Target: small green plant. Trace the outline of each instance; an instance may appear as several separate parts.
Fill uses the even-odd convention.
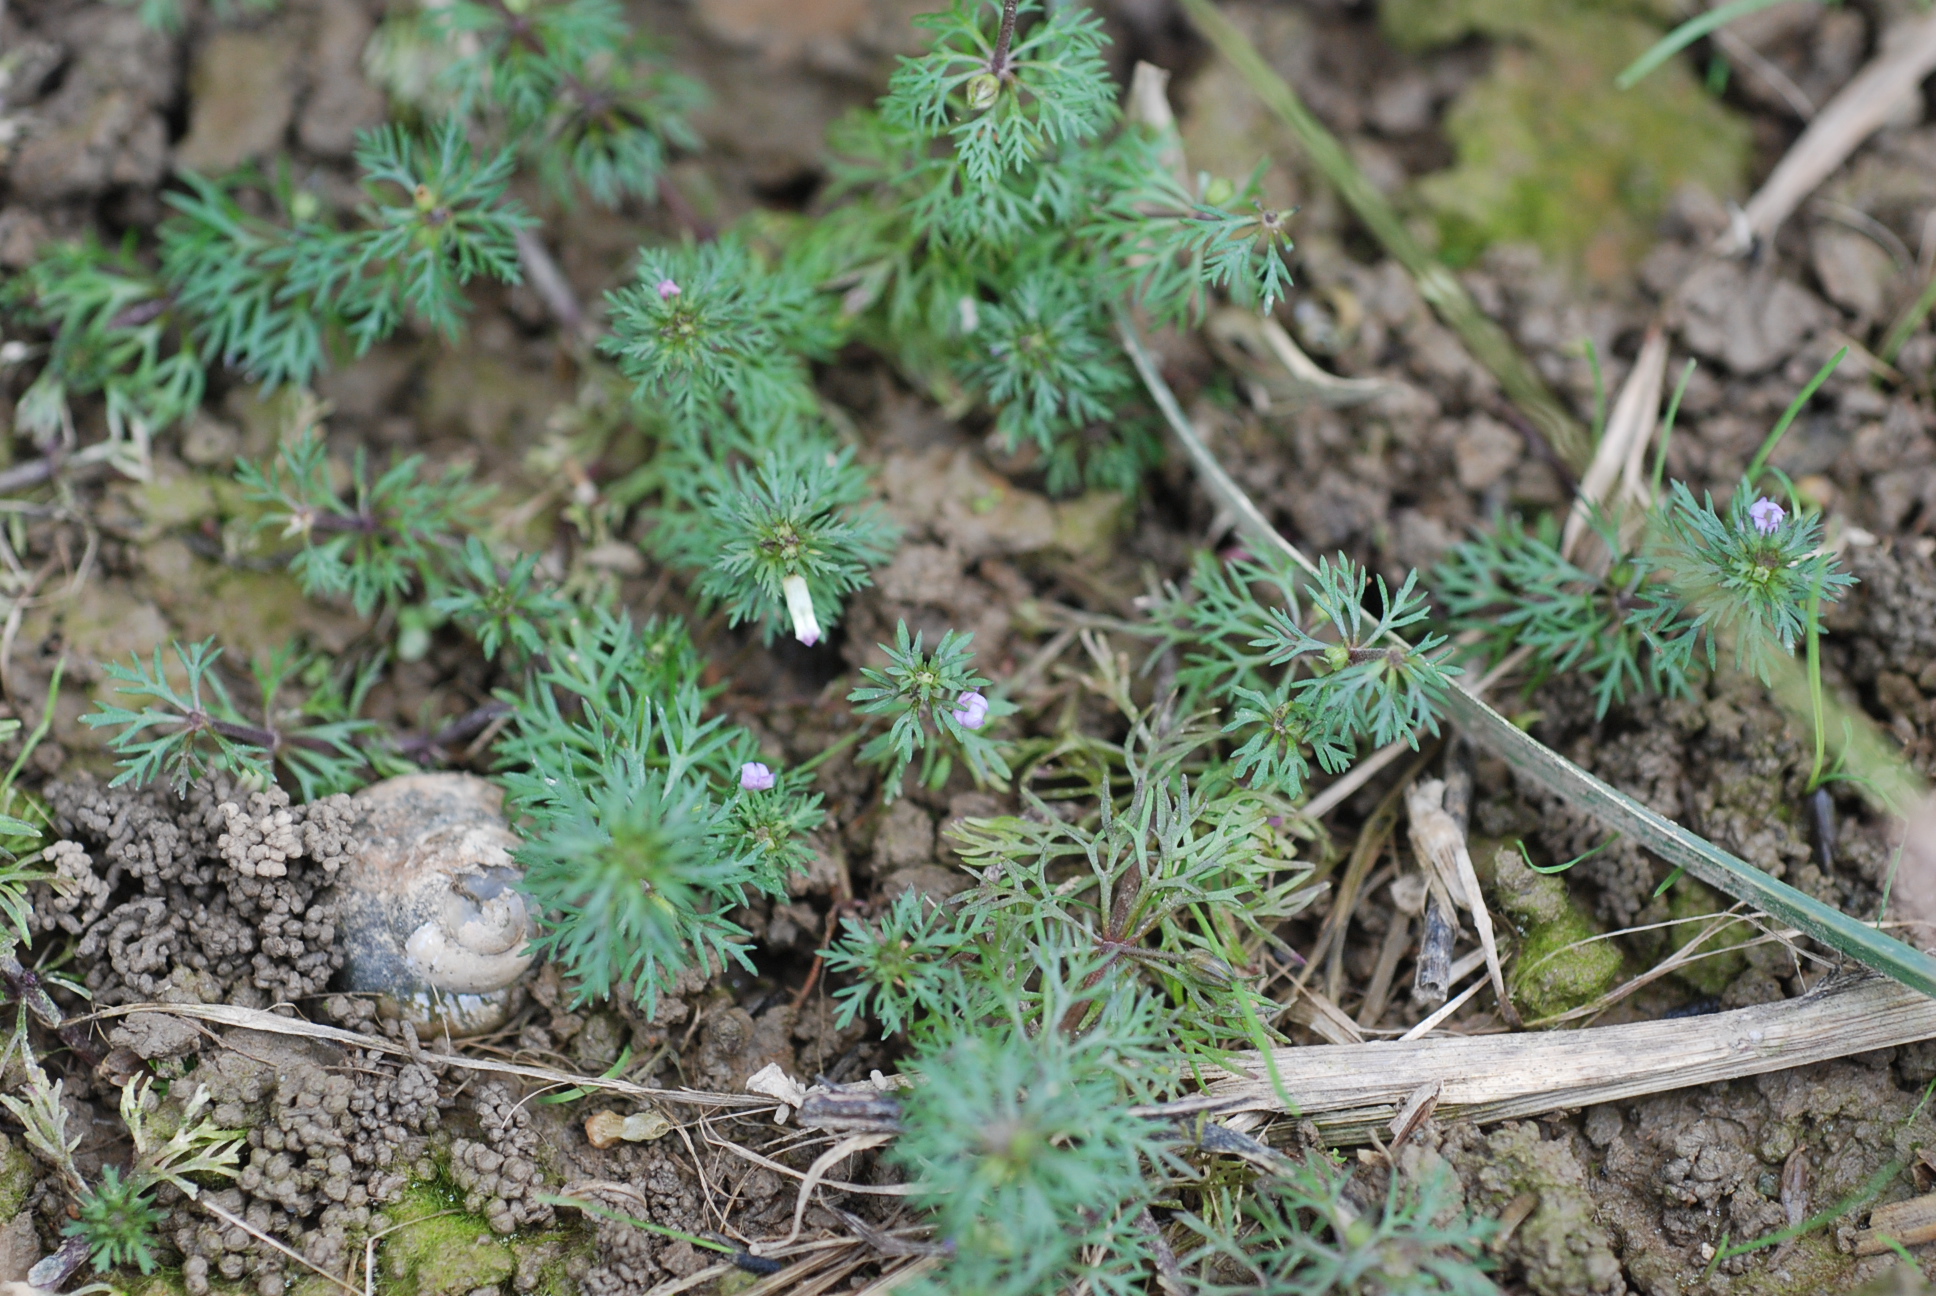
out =
[[[145,1275],[156,1268],[154,1229],[163,1219],[144,1190],[130,1180],[123,1180],[117,1166],[104,1166],[99,1181],[82,1192],[78,1204],[79,1216],[64,1227],[63,1234],[85,1238],[95,1270],[99,1272],[133,1264]]]
[[[154,1190],[165,1183],[194,1201],[208,1181],[234,1177],[245,1140],[239,1132],[221,1129],[203,1115],[210,1099],[202,1085],[178,1111],[165,1113],[149,1079],[134,1080],[122,1089],[119,1111],[135,1147],[133,1163],[125,1173],[111,1164],[92,1182],[82,1175],[72,1156],[81,1136],[69,1135],[61,1081],[50,1082],[31,1057],[26,1059],[26,1096],[0,1095],[0,1102],[23,1124],[29,1145],[56,1169],[75,1200],[76,1216],[62,1228],[65,1235],[84,1240],[96,1273],[131,1264],[147,1275],[157,1266],[155,1228],[162,1216],[154,1207]]]
[[[1108,1293],[1134,1291],[1148,1264],[1149,1243],[1136,1223],[1155,1191],[1149,1172],[1165,1170],[1170,1139],[1163,1127],[1132,1115],[1127,1109],[1156,1095],[1165,1072],[1156,1019],[1122,983],[1100,995],[1079,960],[1058,960],[1051,952],[1027,998],[1009,989],[960,1021],[960,1027],[923,1045],[910,1064],[924,1081],[908,1092],[904,1131],[891,1153],[919,1185],[917,1202],[934,1211],[939,1234],[953,1249],[941,1278],[944,1291],[1021,1295],[1059,1290],[1079,1280]],[[1055,1025],[1097,998],[1106,1000],[1089,1030],[1073,1031]]]
[[[538,836],[518,852],[526,871],[524,888],[552,919],[536,948],[554,957],[578,981],[582,1000],[601,1000],[623,985],[648,1006],[694,958],[703,972],[717,971],[730,959],[751,970],[741,939],[747,934],[724,916],[756,878],[749,858],[730,848],[725,807],[705,797],[701,789],[656,770],[619,765],[608,785],[591,793],[574,789],[544,807]]]
[[[56,244],[6,289],[1,307],[48,332],[51,341],[45,364],[15,419],[23,429],[43,433],[60,425],[73,398],[104,394],[112,422],[159,431],[199,406],[211,366],[224,365],[268,386],[305,384],[325,365],[336,338],[360,354],[413,318],[452,338],[462,330],[464,285],[481,274],[512,284],[522,276],[514,239],[532,220],[503,196],[513,168],[509,155],[478,159],[456,120],[445,120],[421,136],[389,126],[362,135],[356,152],[369,202],[349,229],[324,221],[316,197],[283,184],[185,178],[186,191],[167,195],[177,213],[160,227],[159,265],[150,270],[129,245],[111,251],[94,243]],[[237,185],[264,189],[282,216],[274,219],[252,215],[237,199]]]
[[[954,915],[915,890],[903,892],[874,923],[849,916],[843,924],[841,939],[824,953],[828,970],[853,979],[834,993],[840,1007],[836,1022],[842,1028],[864,1014],[881,1024],[884,1038],[915,1030],[936,1020],[958,975],[954,961],[966,951],[976,935],[974,924],[960,924]]]
[[[1717,642],[1732,642],[1738,664],[1766,681],[1772,653],[1792,654],[1808,627],[1812,600],[1833,599],[1854,583],[1833,554],[1822,550],[1819,514],[1791,513],[1767,497],[1754,498],[1746,483],[1733,496],[1725,518],[1716,512],[1711,495],[1698,504],[1683,483],[1674,482],[1665,507],[1665,564],[1676,590],[1692,611],[1692,625],[1702,634],[1710,664],[1715,660]]]
[[[1258,1293],[1268,1296],[1325,1296],[1349,1292],[1401,1292],[1411,1296],[1495,1296],[1499,1289],[1486,1277],[1483,1247],[1493,1230],[1491,1224],[1456,1212],[1457,1182],[1443,1166],[1414,1182],[1394,1172],[1381,1210],[1367,1214],[1345,1196],[1351,1176],[1322,1153],[1313,1153],[1244,1189],[1222,1189],[1210,1194],[1202,1211],[1186,1221],[1203,1241],[1182,1263],[1217,1276],[1198,1289],[1212,1294]]]
[[[891,800],[898,796],[916,756],[921,756],[920,782],[939,787],[945,781],[957,754],[980,784],[1008,778],[1010,771],[998,745],[983,731],[990,722],[1012,713],[1014,706],[998,696],[992,698],[980,691],[992,683],[973,669],[972,634],[946,631],[931,653],[924,652],[922,634],[909,635],[905,622],[900,622],[893,647],[883,645],[889,660],[885,668],[864,667],[860,673],[865,683],[848,694],[861,715],[890,717],[889,727],[862,747],[861,760],[882,768],[884,797]]]
[[[1275,666],[1303,659],[1313,662],[1314,672],[1295,686],[1314,711],[1336,715],[1340,729],[1365,736],[1380,745],[1403,740],[1415,746],[1419,732],[1438,733],[1435,710],[1458,670],[1441,663],[1433,654],[1445,641],[1444,636],[1427,632],[1410,645],[1394,641],[1398,632],[1425,620],[1429,612],[1424,597],[1416,592],[1417,573],[1410,573],[1395,596],[1378,577],[1380,613],[1374,620],[1366,611],[1367,576],[1364,570],[1341,555],[1338,561],[1320,560],[1316,579],[1306,592],[1312,614],[1303,625],[1282,609],[1272,609],[1273,637],[1254,646],[1272,648],[1268,661]]]
[[[1694,645],[1693,629],[1670,589],[1654,580],[1657,563],[1645,553],[1626,553],[1598,576],[1566,559],[1559,548],[1559,526],[1549,516],[1530,529],[1518,517],[1507,517],[1495,531],[1481,533],[1454,551],[1435,573],[1435,589],[1457,628],[1483,631],[1495,659],[1520,646],[1530,650],[1541,674],[1575,672],[1593,682],[1598,716],[1643,684],[1665,694],[1684,694]],[[1618,552],[1618,532],[1604,514],[1597,514],[1594,531],[1611,553]]]
[[[1272,928],[1303,909],[1316,893],[1305,888],[1310,868],[1280,853],[1285,845],[1267,821],[1286,804],[1244,787],[1215,765],[1190,778],[1186,766],[1217,738],[1216,730],[1169,710],[1129,710],[1130,732],[1118,750],[1071,752],[1063,760],[1063,775],[1085,774],[1096,817],[1067,818],[1024,788],[1025,815],[968,821],[955,831],[964,864],[980,883],[962,905],[964,920],[986,919],[994,927],[1091,953],[1100,975],[1127,968],[1167,998],[1172,1046],[1213,1051],[1242,1039],[1249,995],[1238,972],[1267,941]]]
[[[1687,694],[1697,665],[1716,666],[1721,645],[1731,646],[1736,664],[1767,682],[1775,654],[1788,654],[1820,632],[1821,606],[1854,584],[1833,552],[1823,549],[1821,519],[1789,491],[1787,507],[1755,490],[1768,458],[1807,400],[1841,361],[1840,353],[1798,393],[1722,509],[1709,494],[1698,502],[1682,482],[1661,482],[1679,394],[1668,412],[1651,505],[1618,515],[1595,510],[1591,530],[1603,560],[1591,569],[1570,559],[1561,548],[1558,524],[1549,518],[1530,528],[1519,518],[1505,518],[1494,531],[1477,535],[1449,555],[1435,573],[1435,586],[1455,629],[1482,634],[1494,660],[1517,648],[1529,652],[1540,673],[1578,672],[1593,682],[1598,716],[1643,686],[1672,695]]]
[[[871,583],[869,569],[888,559],[898,532],[875,507],[860,507],[870,493],[868,480],[849,452],[807,442],[778,448],[753,467],[735,466],[727,480],[703,490],[696,510],[664,515],[657,530],[657,547],[679,565],[698,570],[697,592],[725,607],[731,624],[756,623],[767,641],[789,621],[795,639],[812,647],[840,618],[845,597]]]
[[[830,301],[816,290],[806,270],[789,262],[775,265],[740,238],[729,235],[710,245],[642,250],[635,286],[609,295],[612,335],[601,344],[635,386],[636,397],[662,407],[682,450],[706,460],[708,446],[750,450],[777,446],[817,425],[819,405],[806,361],[827,353],[838,334]]]
[[[457,536],[475,521],[486,493],[470,485],[465,468],[449,468],[436,480],[423,479],[421,457],[404,458],[380,474],[374,473],[360,448],[349,470],[349,494],[338,491],[324,441],[311,426],[283,442],[267,467],[246,461],[238,466],[238,479],[250,499],[265,507],[259,526],[302,545],[289,567],[310,597],[346,597],[360,615],[370,615],[379,605],[397,602],[410,593],[440,592],[448,572],[460,559],[475,577],[497,581],[494,565],[487,574],[472,560],[489,556],[458,547]],[[464,602],[457,610],[479,612],[486,610]]]
[[[116,693],[142,703],[139,710],[103,701],[82,722],[96,728],[120,728],[109,740],[125,766],[112,785],[166,780],[180,796],[190,784],[220,770],[265,786],[280,766],[296,779],[306,798],[359,786],[368,761],[357,740],[372,727],[366,722],[330,714],[327,691],[312,696],[311,703],[291,709],[278,707],[278,694],[305,660],[292,649],[271,656],[254,671],[260,697],[259,723],[243,718],[216,666],[223,652],[210,640],[190,645],[172,644],[172,671],[158,646],[150,663],[134,656],[128,666],[107,662],[103,668],[117,684]]]
[[[518,856],[526,868],[525,889],[548,920],[540,942],[578,982],[581,1000],[602,999],[621,987],[648,1004],[688,966],[715,971],[729,961],[747,965],[746,932],[726,916],[754,892],[783,896],[788,877],[808,865],[805,838],[822,820],[819,802],[761,764],[751,734],[704,715],[699,659],[677,623],[650,623],[641,630],[622,615],[577,615],[560,625],[515,706],[513,731],[498,748],[512,808],[532,825]]]
[[[631,30],[615,0],[517,0],[513,3],[458,2],[424,7],[400,21],[415,21],[427,43],[471,51],[450,62],[438,77],[438,88],[466,118],[515,143],[520,154],[533,162],[552,193],[567,199],[580,189],[602,206],[615,207],[627,196],[651,200],[673,150],[696,148],[699,141],[685,118],[704,98],[697,82],[668,70],[650,42]]]

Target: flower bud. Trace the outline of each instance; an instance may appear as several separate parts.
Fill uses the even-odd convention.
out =
[[[746,762],[740,767],[739,780],[742,789],[748,791],[764,791],[773,789],[776,783],[776,777],[768,766],[759,762]]]
[[[802,644],[810,647],[816,644],[822,636],[821,628],[817,620],[811,595],[803,577],[796,574],[782,578],[782,589],[786,599],[796,638]]]
[[[984,111],[991,107],[995,102],[1000,90],[1000,79],[992,73],[983,73],[969,80],[965,88],[968,105],[972,110],[979,112]]]
[[[978,730],[985,723],[989,709],[989,702],[981,693],[971,691],[962,693],[958,698],[952,714],[956,723],[967,729]]]
[[[1236,195],[1236,185],[1226,177],[1213,177],[1204,189],[1204,203],[1213,206],[1221,206],[1229,202]]]
[[[664,278],[656,285],[656,289],[662,300],[667,300],[682,294],[682,289],[675,281],[669,278]]]

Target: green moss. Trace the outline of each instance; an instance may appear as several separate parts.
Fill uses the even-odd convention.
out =
[[[1669,63],[1634,91],[1620,91],[1612,82],[1617,73],[1664,34],[1659,6],[1634,0],[1387,0],[1382,11],[1386,29],[1398,42],[1422,47],[1477,34],[1501,41],[1492,69],[1457,99],[1444,124],[1457,152],[1457,165],[1419,181],[1418,194],[1439,220],[1443,254],[1454,263],[1470,260],[1496,241],[1529,241],[1601,282],[1620,278],[1651,242],[1656,221],[1676,188],[1693,181],[1721,198],[1740,193],[1750,158],[1751,136],[1748,123],[1704,91],[1682,62]]]
[[[1702,944],[1701,951],[1723,951],[1698,958],[1675,973],[1679,979],[1704,994],[1717,996],[1746,968],[1747,960],[1737,947],[1753,937],[1754,929],[1746,922],[1734,922]],[[1728,902],[1711,889],[1689,877],[1681,877],[1669,893],[1669,912],[1677,921],[1668,931],[1668,946],[1663,955],[1671,953],[1693,939],[1713,921],[1713,916],[1727,910]]]
[[[1546,1140],[1532,1123],[1514,1123],[1487,1134],[1481,1150],[1483,1161],[1467,1179],[1480,1207],[1494,1215],[1520,1196],[1532,1193],[1538,1204],[1514,1231],[1506,1253],[1524,1267],[1529,1288],[1538,1292],[1602,1292],[1614,1289],[1622,1272],[1609,1235],[1599,1221],[1585,1171],[1564,1140]]]
[[[1393,42],[1412,50],[1448,44],[1472,35],[1497,36],[1530,36],[1543,31],[1563,28],[1571,20],[1583,14],[1641,19],[1664,25],[1678,20],[1678,7],[1670,0],[1383,0],[1380,9],[1381,26]]]
[[[434,1184],[414,1188],[390,1213],[395,1230],[381,1241],[378,1265],[381,1291],[415,1296],[461,1296],[477,1288],[507,1282],[516,1271],[516,1256],[509,1242],[495,1234],[484,1217],[463,1212],[452,1213],[447,1193]]]
[[[1524,942],[1509,977],[1509,993],[1523,1015],[1534,1020],[1590,1002],[1611,988],[1621,973],[1621,952],[1609,940],[1582,944],[1598,933],[1584,911],[1572,899],[1562,878],[1533,872],[1515,847],[1499,847],[1493,862],[1493,882],[1499,906],[1512,918]]]
[[[0,1221],[11,1221],[23,1208],[36,1180],[35,1166],[25,1148],[0,1134]]]

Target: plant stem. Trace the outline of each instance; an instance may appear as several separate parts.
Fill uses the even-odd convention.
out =
[[[1936,275],[1934,273],[1918,298],[1891,328],[1878,353],[1880,359],[1889,364],[1893,365],[1902,348],[1916,328],[1936,309]]]
[[[989,73],[999,78],[1006,79],[1010,78],[1009,59],[1017,17],[1018,0],[1004,0],[1002,18],[995,50],[989,64]]]
[[[1820,658],[1820,605],[1822,589],[1820,572],[1811,586],[1806,637],[1806,663],[1814,736],[1814,759],[1805,795],[1811,795],[1822,785],[1822,774],[1826,753],[1826,732]]]
[[[1652,480],[1650,499],[1657,504],[1661,497],[1667,461],[1667,455],[1678,412],[1688,385],[1696,369],[1696,362],[1690,358],[1674,390],[1664,418]]]
[[[1803,408],[1848,354],[1849,348],[1845,346],[1836,352],[1829,362],[1820,369],[1789,405],[1756,454],[1743,478],[1744,487],[1751,490],[1788,429]]]

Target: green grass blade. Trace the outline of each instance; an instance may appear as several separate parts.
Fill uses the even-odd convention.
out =
[[[1630,89],[1688,46],[1735,20],[1760,10],[1772,7],[1785,0],[1730,0],[1732,1],[1681,24],[1637,59],[1616,77],[1616,85],[1623,90]]]

